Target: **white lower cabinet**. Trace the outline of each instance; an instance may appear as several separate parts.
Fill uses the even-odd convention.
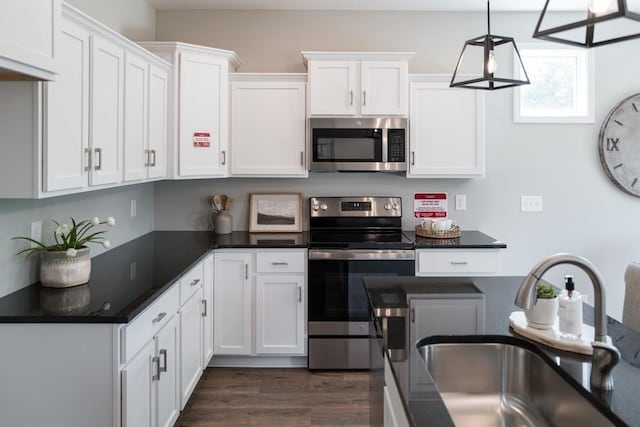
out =
[[[202,357],[203,369],[207,369],[206,368],[212,358],[214,353],[213,344],[213,295],[214,265],[213,254],[209,254],[203,263],[204,266],[202,304],[203,304],[202,319],[203,326],[202,331]]]
[[[181,409],[184,408],[199,379],[202,374],[201,347],[202,328],[201,313],[201,299],[199,294],[195,294],[180,308],[180,335],[181,367],[180,371]]]
[[[415,276],[474,276],[499,275],[501,268],[501,249],[416,249],[416,257]]]
[[[214,354],[219,355],[246,356],[306,356],[306,250],[271,250],[216,251],[215,255],[214,306]]]
[[[179,405],[177,376],[178,370],[178,316],[174,315],[153,339],[145,344],[140,352],[130,361],[126,364],[122,371],[122,395],[123,427],[163,427],[172,426],[178,418],[180,409]]]

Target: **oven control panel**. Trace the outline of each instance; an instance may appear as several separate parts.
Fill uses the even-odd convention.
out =
[[[402,201],[400,197],[387,197],[359,196],[357,197],[312,197],[309,199],[310,217],[356,217],[360,216],[371,217],[402,217]]]

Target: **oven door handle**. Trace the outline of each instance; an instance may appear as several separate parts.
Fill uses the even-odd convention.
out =
[[[309,260],[415,260],[415,252],[412,250],[368,250],[364,249],[340,250],[339,249],[333,250],[330,249],[326,250],[309,250]]]

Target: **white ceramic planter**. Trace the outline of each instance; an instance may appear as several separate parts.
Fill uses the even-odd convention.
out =
[[[65,251],[46,251],[42,252],[42,259],[40,269],[40,280],[43,287],[63,288],[80,285],[88,282],[90,277],[91,269],[90,249],[86,247],[77,250],[76,256],[72,257],[67,255]]]
[[[558,299],[556,296],[555,298],[547,299],[538,298],[533,308],[529,310],[525,310],[525,314],[528,326],[538,329],[549,330],[547,329],[552,329],[557,320],[558,310]]]

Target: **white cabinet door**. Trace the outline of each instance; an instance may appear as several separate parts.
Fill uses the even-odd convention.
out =
[[[305,156],[306,126],[305,93],[307,85],[303,82],[281,81],[233,81],[231,87],[231,175],[240,176],[307,176]]]
[[[157,369],[157,365],[154,360],[155,340],[149,340],[139,353],[126,365],[122,371],[122,413],[123,427],[152,427],[152,404],[153,396],[152,389],[154,381],[152,377],[158,374]]]
[[[87,172],[84,167],[88,165],[89,133],[89,68],[90,34],[83,28],[69,20],[64,20],[59,39],[60,54],[58,60],[59,74],[56,81],[44,84],[45,102],[44,112],[45,116],[43,135],[43,191],[50,191],[85,188],[88,184]]]
[[[60,11],[60,0],[2,0],[0,18],[0,75],[7,71],[32,76],[39,79],[56,80],[56,72],[65,72],[57,68],[56,59],[58,53],[64,52],[65,47],[57,45],[56,39],[59,35]]]
[[[227,127],[227,107],[226,102],[228,94],[227,78],[228,64],[226,60],[185,52],[181,52],[179,61],[180,71],[179,86],[180,90],[179,109],[179,175],[187,177],[192,176],[225,176],[227,172],[227,162],[226,155],[228,142]]]
[[[167,172],[167,148],[168,126],[168,91],[169,77],[168,72],[150,64],[149,71],[149,91],[148,95],[149,99],[148,124],[148,146],[146,156],[148,166],[147,171],[147,177],[151,179],[164,178]]]
[[[203,309],[202,315],[203,329],[203,347],[202,345],[203,355],[202,360],[204,369],[206,368],[214,353],[213,346],[213,308],[214,268],[213,255],[209,255],[204,261],[203,299],[202,297]]]
[[[410,342],[415,343],[422,338],[434,335],[476,335],[485,333],[485,310],[484,299],[458,298],[439,299],[433,298],[431,299],[411,299],[409,303],[410,307]],[[409,350],[410,388],[410,392],[426,392],[433,391],[433,384],[428,380],[424,363],[416,347],[412,345]]]
[[[121,170],[124,78],[124,50],[117,45],[95,34],[92,41],[91,70],[91,137],[90,142],[92,153],[92,164],[90,180],[91,185],[114,184],[121,181],[122,169]]]
[[[183,410],[198,381],[202,374],[202,363],[201,359],[202,355],[201,342],[202,338],[201,291],[193,295],[180,309],[180,363],[181,367],[180,372],[180,394],[181,408]]]
[[[361,87],[360,106],[362,115],[406,115],[408,106],[408,63],[405,61],[361,61]]]
[[[147,94],[148,66],[147,62],[135,54],[127,52],[125,64],[124,111],[124,181],[133,181],[146,179],[146,169],[148,161],[145,155],[147,140]]]
[[[227,253],[219,252],[215,254],[214,307],[214,353],[218,355],[248,355],[252,353],[252,273],[253,269],[252,255],[245,253]]]
[[[305,354],[304,332],[305,320],[304,314],[305,300],[305,276],[301,274],[273,275],[262,274],[257,276],[256,281],[256,354]]]
[[[180,405],[178,375],[180,366],[178,357],[179,347],[179,317],[175,314],[171,320],[167,323],[157,335],[155,339],[156,343],[156,354],[159,359],[159,378],[157,382],[155,405],[156,422],[153,424],[159,427],[168,427],[173,426],[179,415],[180,411]]]
[[[309,82],[309,115],[356,115],[359,111],[358,65],[359,61],[310,61],[308,66]]]
[[[407,177],[478,177],[484,175],[485,165],[484,140],[484,94],[479,91],[467,91],[449,87],[447,82],[411,82],[410,87],[410,162]]]

